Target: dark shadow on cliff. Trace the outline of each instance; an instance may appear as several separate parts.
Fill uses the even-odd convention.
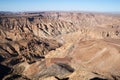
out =
[[[106,80],[108,79],[98,78],[100,77],[95,77],[89,80]]]
[[[10,72],[12,69],[8,67],[1,64],[0,65],[0,80],[5,76],[10,73]]]

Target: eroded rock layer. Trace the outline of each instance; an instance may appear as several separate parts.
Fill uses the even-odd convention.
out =
[[[120,17],[117,17],[113,15],[104,14],[100,14],[73,12],[40,12],[36,13],[25,13],[11,14],[13,13],[7,14],[0,14],[0,79],[7,80],[17,79],[18,80],[74,80],[96,80],[100,79],[107,80],[119,80],[120,78],[120,67],[119,63],[120,57],[120,21]]]

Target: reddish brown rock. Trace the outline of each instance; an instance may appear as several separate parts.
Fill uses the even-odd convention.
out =
[[[8,14],[0,15],[0,67],[9,69],[4,75],[0,76],[3,80],[16,79],[21,80],[30,79],[45,80],[43,79],[49,80],[47,79],[70,80],[85,80],[104,79],[119,80],[120,78],[120,67],[119,63],[120,55],[120,43],[120,17],[108,14],[89,13],[71,12],[40,12],[38,13],[32,13]],[[1,72],[0,75],[2,74]]]

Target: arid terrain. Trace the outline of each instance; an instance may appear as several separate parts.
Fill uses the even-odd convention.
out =
[[[71,12],[24,12],[22,13],[0,13],[0,80],[120,80],[120,63],[119,65],[120,59],[120,17],[118,14],[117,16],[113,14],[112,15],[108,14],[99,13]]]

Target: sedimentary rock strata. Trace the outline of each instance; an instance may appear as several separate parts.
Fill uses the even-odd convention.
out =
[[[120,57],[120,21],[120,17],[117,17],[113,15],[93,13],[68,12],[47,12],[29,13],[25,12],[27,13],[11,14],[3,14],[5,15],[0,14],[0,79],[7,80],[15,79],[20,80],[34,80],[32,79],[39,80],[93,80],[98,79],[109,80],[119,80],[120,78],[120,67],[119,63]]]

